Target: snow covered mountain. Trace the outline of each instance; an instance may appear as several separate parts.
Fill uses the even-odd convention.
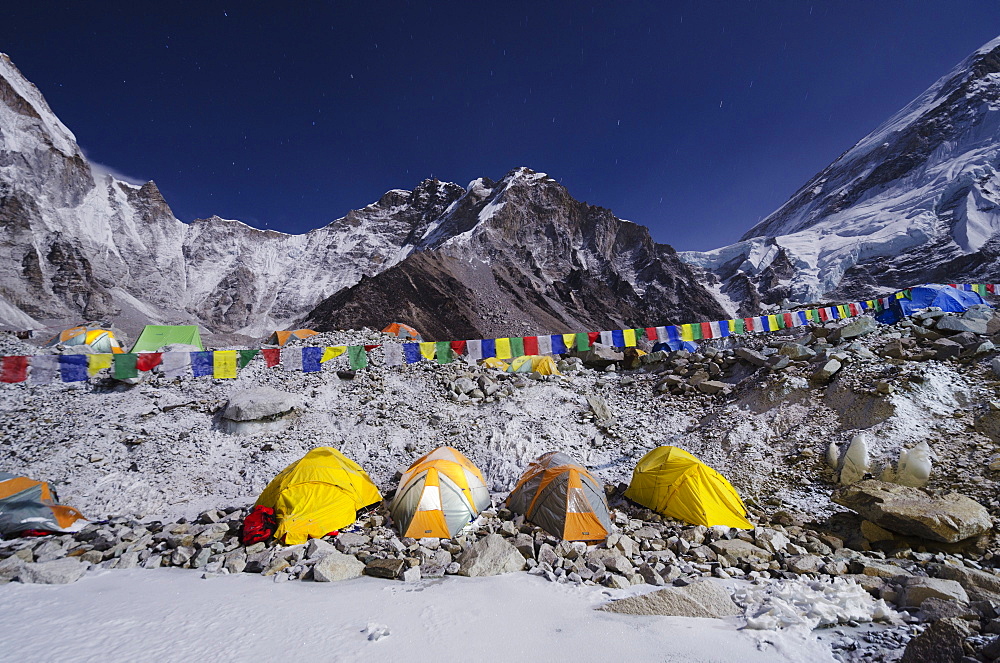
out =
[[[466,338],[620,328],[725,317],[725,313],[669,246],[654,243],[645,227],[616,218],[609,210],[576,201],[564,187],[545,174],[519,167],[497,182],[477,178],[429,229],[420,248],[397,265],[331,297],[313,311],[305,324],[316,329],[334,329],[360,324],[374,326],[391,319],[408,320],[434,338],[453,334]]]
[[[198,322],[213,332],[257,336],[295,324],[327,298],[383,272],[417,252],[448,246],[448,258],[465,262],[448,270],[457,280],[439,294],[449,301],[473,292],[475,315],[492,315],[489,325],[468,317],[460,323],[502,334],[516,333],[503,325],[515,322],[536,331],[565,330],[578,323],[602,320],[631,324],[664,321],[679,313],[713,315],[722,311],[669,247],[653,244],[645,228],[616,219],[610,212],[579,203],[551,179],[519,168],[496,185],[477,179],[468,191],[457,185],[427,179],[411,191],[391,190],[376,201],[303,236],[255,229],[240,222],[213,217],[186,224],[175,218],[153,181],[140,186],[121,181],[89,163],[70,132],[56,117],[36,87],[25,79],[5,54],[0,56],[0,325],[17,330],[106,318],[132,333],[148,322]],[[356,305],[357,319],[337,318],[342,326],[382,325],[395,318],[436,319],[434,330],[442,334],[460,319],[426,315],[421,292],[378,310]],[[636,306],[644,296],[649,302],[611,314],[617,290]],[[562,225],[542,224],[540,213],[561,219]],[[423,263],[439,259],[436,252],[422,258]]]
[[[746,233],[738,243],[708,252],[682,252],[682,259],[702,269],[730,309],[751,312],[762,302],[777,303],[783,298],[805,300],[857,298],[922,282],[994,279],[1000,270],[1000,37],[983,46],[899,112],[802,186],[785,204]]]

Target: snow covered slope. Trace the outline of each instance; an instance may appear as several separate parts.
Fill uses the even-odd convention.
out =
[[[715,275],[724,300],[743,310],[753,310],[761,301],[775,303],[784,297],[802,301],[867,295],[930,280],[958,281],[997,272],[1000,225],[1000,139],[1000,37],[983,46],[926,91],[805,184],[788,202],[745,234],[739,243],[707,252],[683,252],[681,258]]]

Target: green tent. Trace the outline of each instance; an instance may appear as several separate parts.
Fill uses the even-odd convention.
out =
[[[195,346],[202,350],[205,350],[200,338],[199,326],[195,325],[146,325],[131,350],[132,353],[145,352],[154,352],[165,345],[174,344],[183,344]]]

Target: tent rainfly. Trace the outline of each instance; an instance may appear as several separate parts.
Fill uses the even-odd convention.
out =
[[[514,358],[506,370],[512,373],[536,373],[542,375],[561,375],[555,363],[553,357],[545,355],[527,355]]]
[[[927,284],[910,288],[910,298],[890,298],[889,307],[876,316],[877,321],[886,324],[892,324],[920,310],[930,307],[937,307],[946,312],[958,313],[963,312],[975,305],[982,305],[987,303],[977,292],[960,290],[947,285]]]
[[[611,530],[611,521],[608,506],[602,485],[584,468],[567,455],[560,452],[549,452],[530,463],[507,500],[507,507],[552,534],[568,541],[598,541],[606,539]]]
[[[318,335],[318,332],[308,329],[300,329],[288,331],[274,331],[264,344],[283,346],[291,339],[303,339]]]
[[[359,465],[331,447],[320,447],[310,451],[300,459],[290,464],[271,481],[258,498],[256,504],[274,509],[278,526],[274,534],[275,539],[290,545],[305,543],[309,538],[319,538],[354,523],[359,510],[378,502],[383,498],[368,475]]]
[[[26,477],[0,472],[0,538],[12,536],[30,530],[45,532],[58,532],[66,530],[79,520],[85,520],[83,515],[74,508],[56,503],[54,495],[47,482],[30,479]]]
[[[199,326],[195,325],[146,325],[130,351],[134,353],[145,352],[155,352],[164,346],[172,344],[182,344],[194,346],[200,349],[205,350],[200,338]]]
[[[752,530],[755,526],[746,519],[747,511],[739,495],[729,482],[719,473],[688,452],[674,446],[658,446],[641,458],[633,471],[633,477],[624,496],[663,515],[695,525],[714,526],[718,525]]]
[[[490,496],[481,472],[468,458],[452,447],[439,447],[416,460],[401,477],[396,494],[389,507],[394,522],[402,536],[417,538],[453,538],[484,509],[491,504]]]
[[[96,353],[125,353],[112,330],[82,327],[75,327],[63,331],[48,341],[47,346],[52,346],[60,344],[68,346],[87,345]]]
[[[422,342],[423,338],[416,329],[409,325],[397,322],[393,322],[382,330],[385,333],[396,335],[402,341]]]

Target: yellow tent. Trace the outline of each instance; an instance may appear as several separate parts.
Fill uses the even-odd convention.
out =
[[[523,373],[532,372],[544,375],[562,375],[557,368],[554,360],[551,356],[539,355],[525,355],[513,359],[506,371],[514,373]]]
[[[61,344],[68,346],[83,345],[89,345],[96,353],[125,353],[112,330],[82,327],[75,327],[61,332],[46,344],[50,346]]]
[[[256,503],[274,509],[278,525],[274,535],[276,539],[290,545],[304,543],[310,538],[320,538],[331,532],[353,524],[357,517],[357,511],[382,500],[380,493],[365,471],[357,464],[332,447],[319,447],[308,452],[304,457],[288,466],[271,481],[261,494]]]
[[[625,493],[626,497],[665,516],[697,525],[712,526],[719,525],[751,530],[755,526],[746,519],[746,509],[739,495],[729,482],[719,473],[688,452],[673,446],[660,446],[647,453],[638,463],[634,470],[631,483]]]
[[[486,367],[497,369],[504,371],[508,370],[509,365],[505,362],[495,357],[490,357],[482,360],[482,365]]]
[[[443,538],[452,538],[482,510],[491,504],[490,495],[480,470],[462,453],[451,447],[439,447],[416,460],[401,477],[398,490],[389,508],[394,522],[402,536],[417,538],[428,537]]]
[[[505,503],[513,513],[523,514],[525,518],[551,534],[569,541],[598,541],[606,539],[611,530],[610,513],[602,485],[583,467],[566,454],[559,452],[548,452],[529,464]]]

